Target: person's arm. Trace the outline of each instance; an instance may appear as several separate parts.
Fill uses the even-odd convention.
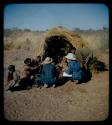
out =
[[[10,84],[11,81],[13,81],[13,74],[10,74],[9,72],[5,73],[7,74],[7,78],[5,82],[5,86],[6,85]]]
[[[27,66],[25,65],[21,67],[20,78],[21,79],[25,78],[30,75],[30,71],[29,66]]]
[[[76,58],[80,63],[82,68],[84,64],[83,63],[83,58],[80,50],[76,50],[75,56],[76,54]]]
[[[89,55],[86,59],[84,66],[86,70],[87,68],[87,64],[90,58],[90,57]]]
[[[15,71],[15,73],[13,73],[13,79],[16,83],[20,78],[19,73],[18,75]]]
[[[39,65],[34,67],[30,67],[30,70],[35,70],[39,68],[40,66],[41,68],[41,64],[39,64]]]
[[[86,62],[85,63],[87,64],[89,60],[89,59],[93,57],[93,52],[90,51],[87,58],[86,57]]]
[[[6,87],[9,83],[9,74],[10,73],[6,72],[6,76],[7,76],[5,80],[5,85]]]
[[[64,71],[68,74],[72,74],[73,70],[72,71],[72,67],[70,63],[68,63],[68,68]]]
[[[87,65],[90,59],[93,58],[93,52],[91,51],[89,52],[84,65],[87,70]]]

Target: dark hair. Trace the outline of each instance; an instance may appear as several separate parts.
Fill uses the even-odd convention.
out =
[[[74,47],[72,47],[72,50],[76,50],[76,48]]]
[[[41,62],[41,56],[37,56],[38,63]]]
[[[37,56],[37,58],[41,58],[41,56]]]
[[[24,61],[25,64],[27,64],[31,63],[31,58],[26,58]]]
[[[8,68],[9,71],[13,71],[14,73],[15,69],[15,65],[9,65]]]

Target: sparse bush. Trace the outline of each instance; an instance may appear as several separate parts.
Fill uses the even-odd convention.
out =
[[[85,30],[81,30],[77,28],[74,32],[79,34],[83,39],[85,42],[86,43],[88,43],[88,47],[94,50],[103,49],[104,50],[109,48],[109,31],[107,30],[102,29],[98,30],[91,30],[93,29]]]
[[[27,38],[25,42],[27,44],[31,44],[31,41]]]
[[[32,46],[31,42],[28,38],[24,41],[19,41],[15,43],[15,49],[21,49],[28,50],[29,51]]]
[[[6,43],[5,41],[4,48],[5,50],[9,50],[15,47],[14,46],[14,45],[12,41],[7,41]]]
[[[18,49],[21,49],[21,45],[19,43],[19,45],[14,48]]]
[[[22,48],[24,48],[26,50],[30,50],[31,46],[31,41],[27,38],[24,42],[22,46]]]
[[[15,41],[15,47],[14,45],[15,49],[21,49],[22,47],[22,42],[21,41],[17,41],[16,43]]]
[[[91,61],[89,65],[89,68],[92,72],[93,70],[97,72],[102,71],[108,70],[106,68],[106,67],[105,63],[97,59],[97,57],[94,57]]]
[[[14,31],[11,29],[5,29],[4,32],[4,36],[6,37],[10,37],[10,35],[12,35]]]
[[[31,31],[30,29],[24,29],[24,31],[28,32],[32,32]]]

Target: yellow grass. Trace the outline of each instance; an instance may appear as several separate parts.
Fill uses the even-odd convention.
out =
[[[68,30],[68,29],[56,27],[55,28],[48,30],[46,37],[46,39],[47,39],[52,36],[57,36],[55,35],[60,36],[64,36],[66,39],[67,40],[75,47],[78,48],[87,47],[87,44],[86,46],[82,38],[77,34],[73,32]]]
[[[41,57],[44,53],[44,48],[46,45],[46,39],[48,39],[53,36],[62,36],[63,37],[73,45],[73,47],[80,48],[87,47],[87,44],[85,44],[84,40],[77,34],[73,32],[68,30],[68,29],[56,27],[54,28],[53,28],[47,31],[47,33],[45,35],[45,39],[42,41],[41,41],[37,43],[39,44],[35,45],[34,52],[34,58],[39,55],[41,55]]]

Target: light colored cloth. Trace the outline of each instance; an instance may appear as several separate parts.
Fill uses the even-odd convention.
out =
[[[72,77],[72,75],[70,75],[65,72],[63,72],[63,77]]]
[[[69,53],[64,57],[71,60],[76,60],[76,56],[72,53]]]
[[[49,57],[46,57],[42,64],[48,64],[53,62],[53,59]]]

